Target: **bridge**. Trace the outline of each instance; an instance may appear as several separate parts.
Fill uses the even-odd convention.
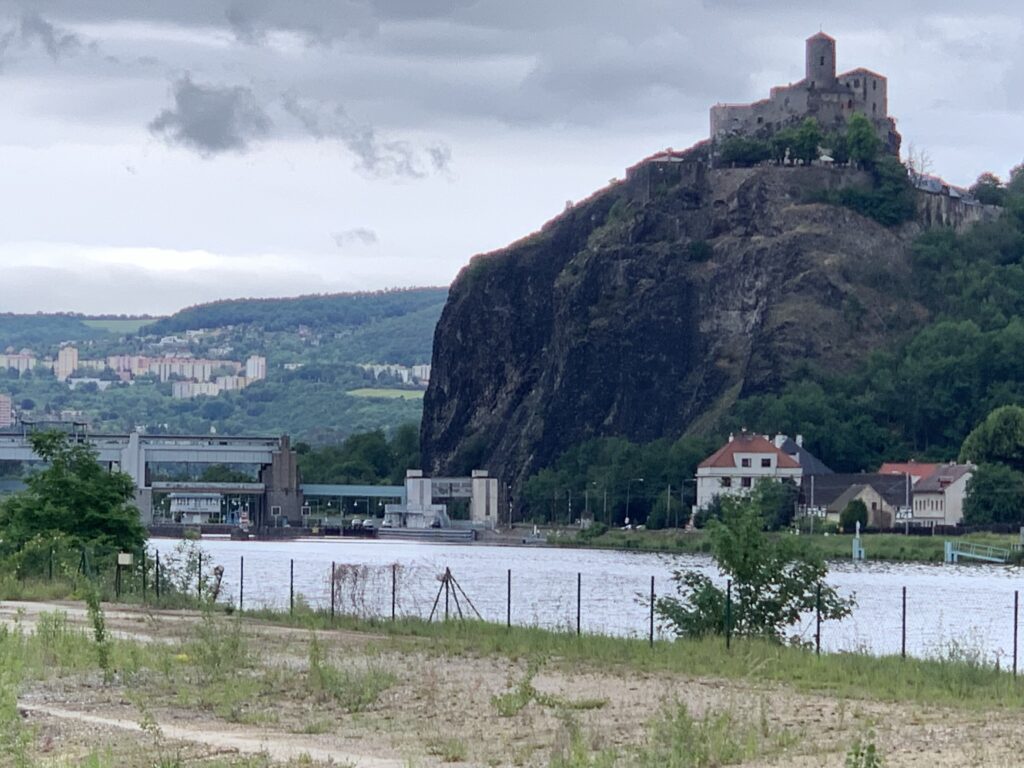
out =
[[[945,540],[945,562],[955,564],[962,558],[984,562],[1004,564],[1009,561],[1011,554],[1011,549],[986,545],[968,541],[955,541]]]

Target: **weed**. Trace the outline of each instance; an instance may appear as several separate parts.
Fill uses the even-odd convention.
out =
[[[874,743],[875,736],[874,732],[870,731],[868,733],[856,739],[846,754],[845,768],[881,768],[885,764]]]
[[[100,593],[97,586],[93,585],[86,591],[86,600],[89,618],[92,625],[98,664],[103,673],[104,681],[110,683],[113,678],[113,668],[111,657],[110,641],[105,628],[105,618],[100,599]]]
[[[449,763],[462,762],[466,761],[468,754],[468,748],[466,744],[463,740],[453,737],[433,739],[427,745],[427,754],[437,757],[444,763]]]
[[[511,691],[492,697],[492,702],[501,717],[511,717],[516,715],[533,700],[540,706],[565,710],[585,710],[600,709],[607,704],[607,699],[588,699],[572,700],[538,691],[533,685],[533,680],[539,669],[539,663],[535,661],[529,664],[526,672],[521,680],[515,684]]]
[[[366,670],[358,670],[335,667],[327,659],[318,638],[314,632],[310,642],[307,681],[310,691],[323,700],[332,699],[348,712],[361,712],[375,704],[381,694],[397,682],[395,676],[385,670],[369,665]]]

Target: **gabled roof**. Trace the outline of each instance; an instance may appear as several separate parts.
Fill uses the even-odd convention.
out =
[[[835,511],[842,512],[851,501],[861,494],[864,490],[870,486],[863,484],[856,484],[850,486],[828,506],[829,511]]]
[[[698,468],[734,468],[738,466],[735,456],[739,453],[768,454],[777,456],[776,467],[784,469],[800,469],[800,464],[793,457],[776,447],[774,443],[763,436],[744,432],[730,438],[730,441],[700,464]]]
[[[784,452],[794,458],[799,463],[805,474],[831,474],[833,471],[819,459],[792,439],[787,437],[781,447]]]
[[[861,490],[868,485],[879,494],[892,507],[903,507],[907,502],[910,494],[907,475],[854,473],[843,474],[805,475],[802,480],[800,490],[800,503],[817,507],[830,507],[853,486],[858,486]]]
[[[915,483],[933,474],[941,465],[934,463],[919,463],[911,459],[909,462],[887,462],[882,464],[878,471],[879,474],[887,474],[910,475]]]
[[[969,464],[946,464],[939,467],[934,473],[918,482],[914,487],[914,493],[942,493],[946,487],[960,479],[965,475],[972,473],[975,467]]]

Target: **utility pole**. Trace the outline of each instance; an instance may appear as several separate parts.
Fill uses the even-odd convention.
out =
[[[671,484],[669,483],[666,493],[666,520],[665,522],[667,527],[671,514]]]

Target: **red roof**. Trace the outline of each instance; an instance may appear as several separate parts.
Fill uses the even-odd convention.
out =
[[[699,467],[735,468],[739,465],[735,458],[736,453],[771,454],[777,456],[776,467],[781,468],[800,469],[800,464],[792,457],[776,447],[774,443],[763,436],[747,433],[742,433],[735,436],[721,448],[701,463]]]
[[[934,463],[919,463],[912,460],[904,463],[894,462],[886,462],[878,470],[878,474],[902,474],[911,476],[916,481],[932,475],[941,465]]]

